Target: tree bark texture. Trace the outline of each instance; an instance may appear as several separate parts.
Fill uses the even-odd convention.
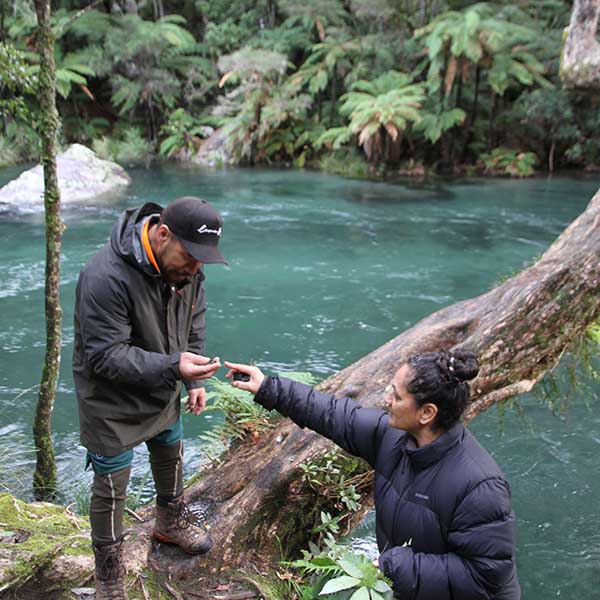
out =
[[[56,392],[60,362],[61,328],[61,310],[59,300],[60,260],[61,240],[63,227],[60,215],[60,199],[56,161],[59,120],[55,99],[55,78],[54,39],[50,23],[50,0],[35,0],[35,6],[38,22],[38,49],[40,56],[39,87],[40,111],[40,133],[42,144],[42,159],[45,191],[44,195],[46,230],[45,308],[46,332],[46,349],[33,429],[36,452],[36,468],[33,480],[35,499],[48,499],[53,496],[56,486],[56,469],[51,434],[51,418]]]
[[[560,73],[561,78],[566,87],[577,88],[591,88],[596,89],[600,87],[600,44],[597,39],[598,25],[600,14],[600,0],[574,0],[570,23],[565,32],[565,39],[562,54]]]
[[[587,326],[600,317],[600,191],[591,201],[585,212],[573,222],[535,264],[481,296],[456,303],[433,314],[355,363],[329,378],[318,386],[323,391],[352,397],[366,406],[381,406],[384,389],[400,364],[412,354],[444,348],[468,347],[477,353],[482,368],[471,387],[474,400],[466,416],[467,421],[494,405],[531,389],[584,334]],[[326,510],[331,508],[302,484],[301,466],[308,459],[322,454],[331,448],[330,442],[310,431],[300,429],[288,420],[282,420],[271,432],[261,434],[257,443],[244,443],[229,451],[223,462],[208,469],[185,491],[189,503],[211,503],[209,518],[214,546],[207,556],[187,557],[176,548],[154,547],[150,540],[153,523],[151,506],[140,512],[143,522],[134,525],[126,542],[127,568],[132,575],[148,568],[181,588],[194,591],[193,597],[213,598],[217,581],[230,582],[239,571],[271,573],[279,560],[306,546],[316,515],[315,507]],[[367,486],[361,502],[364,507],[350,518],[349,527],[357,523],[372,504],[372,490]]]

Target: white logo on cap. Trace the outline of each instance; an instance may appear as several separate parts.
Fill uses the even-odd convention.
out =
[[[208,228],[206,224],[204,224],[199,228],[197,230],[199,234],[209,233],[215,234],[220,237],[222,232],[222,228],[220,226],[219,229],[212,229]]]

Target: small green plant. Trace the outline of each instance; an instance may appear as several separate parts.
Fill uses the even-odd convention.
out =
[[[311,543],[309,551],[302,551],[303,557],[295,561],[281,563],[286,567],[297,569],[301,572],[303,579],[299,582],[292,580],[294,589],[298,597],[302,600],[323,597],[327,600],[391,600],[393,596],[390,582],[377,567],[375,567],[369,558],[361,554],[353,552],[346,547],[337,543],[330,532],[324,540],[324,546],[323,550]]]
[[[17,431],[11,432],[9,431],[0,438],[0,493],[9,492],[18,496],[25,496],[31,484],[31,472],[32,466],[35,462],[35,449],[31,443],[27,439],[25,435]]]
[[[213,401],[206,407],[205,412],[220,411],[224,414],[224,420],[212,429],[201,436],[205,440],[225,447],[233,441],[243,441],[249,439],[257,442],[261,433],[274,427],[274,421],[267,410],[253,401],[253,394],[231,386],[229,382],[224,382],[215,378],[208,380],[209,389],[206,400]]]
[[[139,128],[133,127],[124,130],[121,135],[109,136],[104,136],[92,143],[93,150],[102,158],[115,161],[121,164],[133,164],[146,162],[150,157],[152,150],[151,144],[144,138]]]
[[[342,452],[335,448],[333,448],[325,454],[307,461],[300,467],[303,473],[302,480],[321,497],[335,500],[335,506],[342,514],[359,510],[362,506],[360,502],[361,497],[359,490],[366,485],[370,477],[370,472],[364,463],[359,459]]]
[[[40,155],[39,151],[40,147],[39,137],[32,125],[23,120],[15,120],[8,118],[5,123],[4,132],[0,132],[0,167],[10,166],[25,162],[34,162],[38,160]]]
[[[222,451],[228,447],[231,442],[252,440],[255,444],[259,440],[262,433],[271,429],[276,425],[277,419],[260,405],[254,402],[252,394],[234,387],[228,382],[213,378],[207,381],[209,389],[206,399],[212,401],[205,410],[206,412],[219,411],[223,413],[224,417],[223,421],[207,432],[201,435],[201,438],[209,442],[209,459],[215,460]],[[289,378],[310,385],[316,384],[316,378],[309,373],[291,372],[284,375]],[[181,402],[185,402],[187,398],[183,398]]]
[[[196,119],[182,108],[178,108],[170,113],[167,123],[161,127],[160,133],[164,138],[160,145],[159,151],[160,155],[170,158],[176,155],[181,156],[187,159],[196,152],[202,143],[202,139],[208,137],[213,130],[200,119]]]
[[[600,351],[600,319],[598,321],[589,326],[587,330],[587,334],[589,339],[593,342],[598,345]]]
[[[374,168],[374,165],[369,165],[365,158],[352,151],[346,152],[342,151],[334,152],[326,152],[319,160],[318,167],[325,172],[349,178],[364,179],[376,179],[381,178],[383,174],[381,166]]]
[[[518,150],[500,147],[493,149],[490,153],[486,153],[481,156],[481,163],[483,164],[485,173],[496,175],[508,175],[516,177],[526,177],[531,176],[534,172],[534,167],[538,162],[537,156],[532,152],[522,152]]]
[[[88,144],[99,138],[110,128],[110,124],[107,119],[100,117],[96,117],[88,119],[83,119],[78,116],[72,116],[64,119],[64,123],[65,135],[70,141],[74,140],[83,144]]]

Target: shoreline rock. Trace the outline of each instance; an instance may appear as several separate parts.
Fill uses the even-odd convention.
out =
[[[91,149],[79,144],[73,144],[63,153],[57,156],[58,179],[61,196],[61,205],[65,206],[77,204],[107,204],[120,195],[131,184],[131,179],[124,169],[116,163],[100,159]],[[42,165],[37,165],[10,182],[0,189],[0,212],[11,210],[26,212],[36,212],[43,209],[43,196],[44,186]]]

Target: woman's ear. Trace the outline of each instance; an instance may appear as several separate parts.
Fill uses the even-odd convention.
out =
[[[434,423],[438,413],[438,408],[435,404],[431,403],[426,403],[419,407],[419,414],[418,418],[420,425],[425,426],[431,425]]]

